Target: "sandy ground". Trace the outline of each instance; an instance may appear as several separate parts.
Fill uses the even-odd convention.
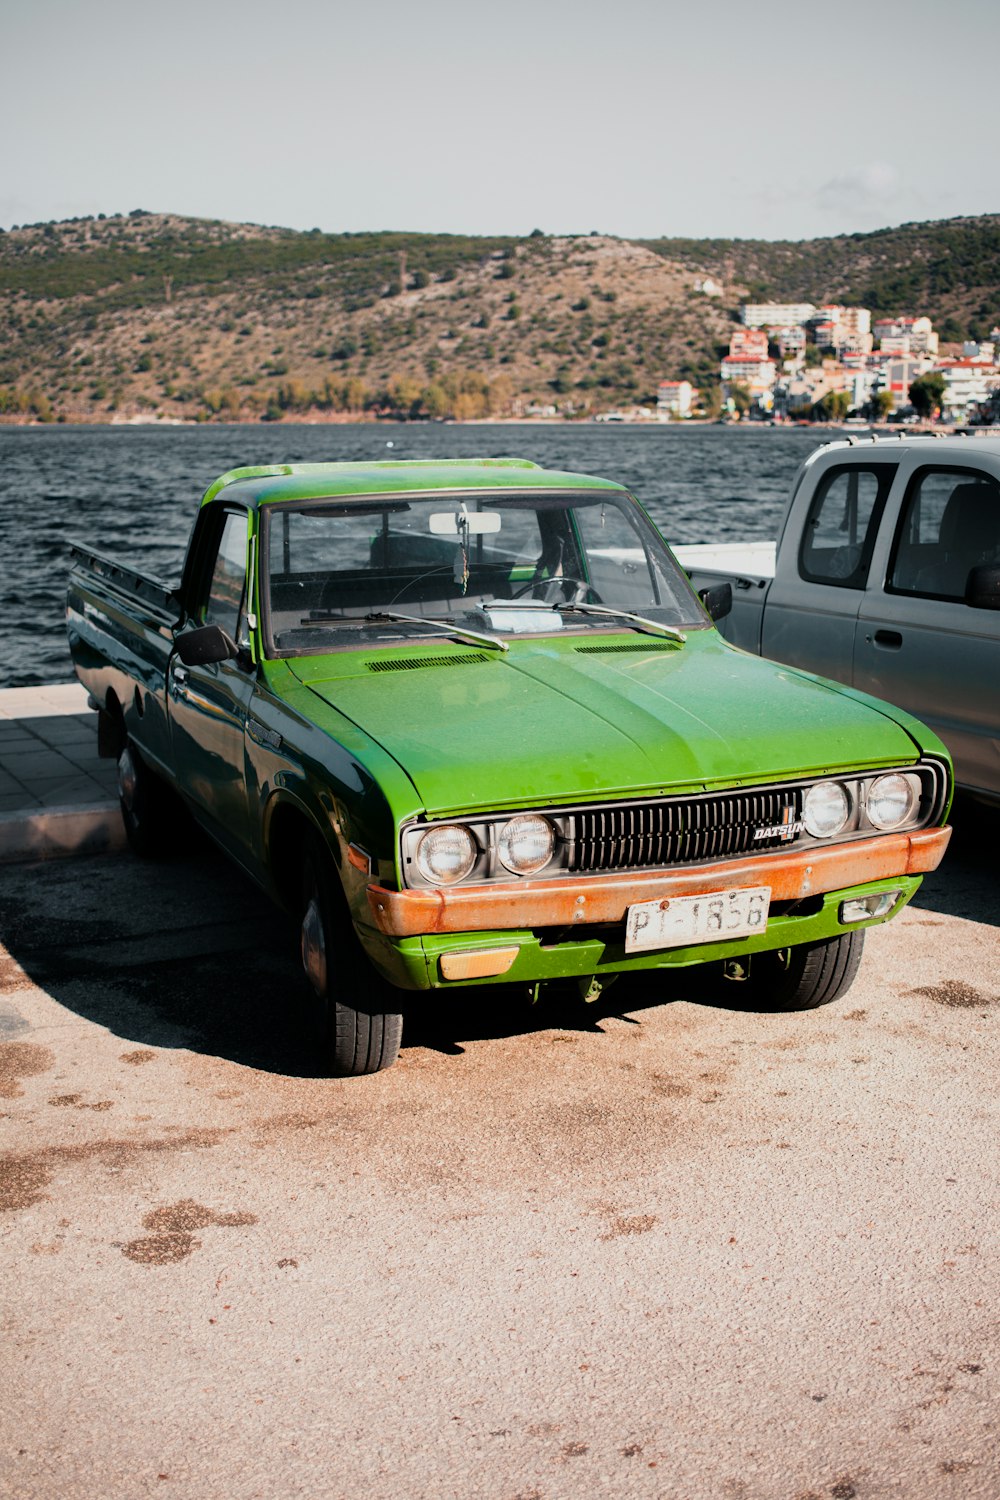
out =
[[[289,926],[212,854],[150,867],[120,855],[0,869],[0,1232],[3,1238],[0,1435],[0,1495],[23,1497],[334,1497],[559,1500],[598,1496],[791,1500],[994,1499],[1000,1493],[997,1196],[1000,875],[993,857],[1000,821],[970,812],[943,867],[899,920],[870,934],[860,975],[849,995],[819,1013],[773,1017],[705,1004],[701,976],[619,983],[597,1010],[556,998],[534,1011],[470,989],[412,1005],[400,1064],[375,1078],[337,1083],[312,1076]]]

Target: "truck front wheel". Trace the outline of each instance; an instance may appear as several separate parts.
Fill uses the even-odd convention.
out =
[[[172,815],[176,818],[176,803],[167,785],[149,769],[136,747],[129,741],[118,758],[118,786],[120,807],[127,840],[134,853],[146,858],[155,858],[169,852],[172,839]]]
[[[755,1004],[762,1010],[785,1012],[811,1009],[833,1002],[847,991],[855,978],[862,954],[865,934],[863,929],[855,929],[830,939],[753,956],[749,983]]]
[[[302,910],[300,946],[303,967],[315,1000],[315,1019],[325,1064],[333,1076],[358,1076],[383,1070],[397,1060],[402,1036],[402,1013],[380,1006],[390,1006],[398,993],[372,969],[355,935],[328,854],[317,836],[311,834],[305,844],[302,871]]]

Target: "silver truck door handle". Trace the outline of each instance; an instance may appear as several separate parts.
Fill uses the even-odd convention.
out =
[[[175,684],[179,686],[187,683],[189,676],[188,668],[183,665],[175,664],[173,670],[173,676]]]
[[[903,640],[902,635],[899,631],[880,629],[874,633],[874,641],[876,645],[892,649],[898,649],[902,646]]]

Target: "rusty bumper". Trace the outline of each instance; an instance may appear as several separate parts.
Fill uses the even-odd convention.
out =
[[[620,922],[632,903],[759,885],[770,886],[772,901],[786,901],[936,869],[952,835],[949,827],[868,838],[851,843],[768,854],[665,871],[628,872],[460,887],[395,891],[371,884],[367,894],[375,926],[389,937]]]

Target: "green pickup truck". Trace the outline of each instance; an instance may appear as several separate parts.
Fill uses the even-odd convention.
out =
[[[74,667],[97,709],[100,751],[118,760],[123,823],[135,851],[155,855],[177,832],[177,797],[226,852],[296,917],[328,1072],[361,1075],[390,1065],[400,1049],[404,992],[479,986],[573,981],[591,999],[617,974],[707,964],[736,982],[740,1002],[775,1009],[808,1009],[841,995],[855,976],[866,927],[896,914],[945,852],[952,781],[947,750],[919,721],[858,691],[746,654],[723,640],[712,624],[729,606],[729,586],[698,595],[634,497],[611,481],[502,460],[278,465],[232,470],[204,495],[179,585],[173,587],[78,548],[68,590],[67,621]]]

